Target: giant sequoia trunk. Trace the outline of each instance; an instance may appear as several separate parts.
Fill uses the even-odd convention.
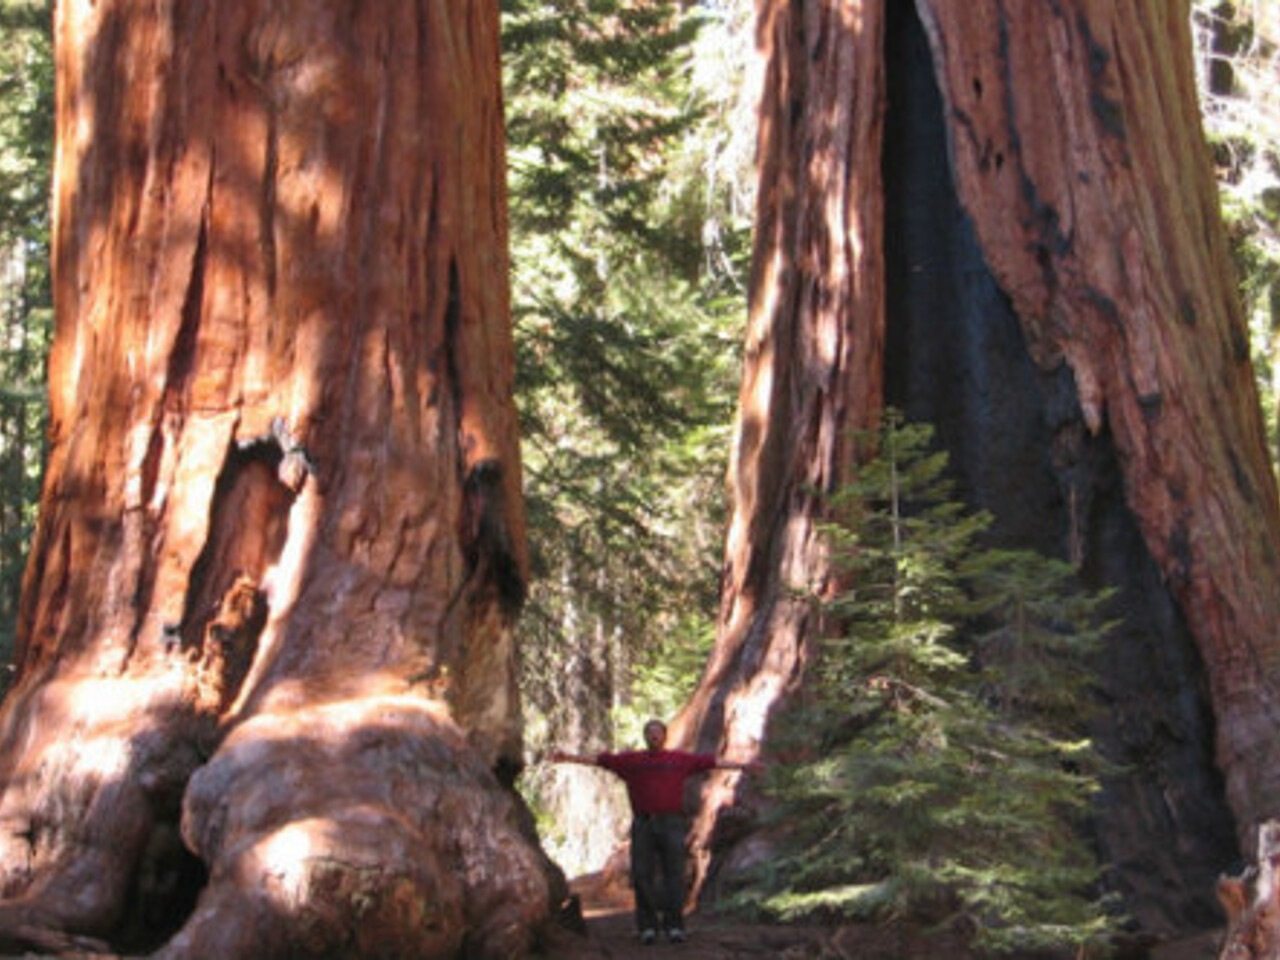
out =
[[[1101,805],[1099,831],[1135,915],[1153,930],[1213,922],[1212,877],[1280,804],[1280,743],[1273,735],[1280,692],[1280,512],[1196,102],[1186,4],[1135,0],[1061,3],[919,2],[762,3],[758,31],[769,69],[762,111],[760,209],[719,637],[708,671],[679,728],[686,736],[748,755],[758,751],[770,717],[797,687],[821,624],[793,588],[832,589],[817,532],[823,492],[849,475],[848,431],[874,421],[885,400],[936,422],[969,497],[997,514],[997,537],[1073,558],[1087,580],[1120,586],[1125,621],[1099,666],[1110,707],[1098,730],[1104,750],[1130,764]],[[710,785],[697,833],[704,876],[758,856],[756,843],[741,843],[730,800],[739,785],[728,779]]]
[[[68,0],[57,5],[56,336],[50,363],[50,460],[23,604],[17,681],[0,718],[0,941],[59,947],[77,938],[177,957],[519,955],[546,914],[552,881],[507,789],[520,747],[510,622],[523,597],[524,549],[512,383],[496,3],[194,0]]]

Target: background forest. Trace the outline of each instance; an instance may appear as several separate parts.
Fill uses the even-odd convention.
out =
[[[723,530],[723,477],[736,389],[753,203],[754,102],[752,5],[744,0],[688,3],[506,0],[503,4],[514,314],[519,355],[518,390],[535,584],[521,624],[528,749],[532,759],[549,744],[582,751],[630,743],[643,715],[670,715],[692,686],[712,638]],[[0,661],[12,647],[16,605],[40,482],[44,409],[43,367],[51,314],[48,256],[48,199],[52,149],[52,75],[48,0],[1,0],[0,5],[0,580]],[[1280,2],[1193,4],[1202,108],[1253,336],[1252,346],[1273,457],[1280,448],[1280,104]],[[524,778],[552,854],[571,873],[594,868],[614,846],[616,818],[581,809],[584,803],[617,811],[616,793],[573,789],[536,764]],[[558,824],[596,825],[567,837]]]

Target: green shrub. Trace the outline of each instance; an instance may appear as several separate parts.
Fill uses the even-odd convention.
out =
[[[837,574],[847,587],[823,605],[826,621],[840,625],[819,649],[804,699],[780,724],[777,750],[790,761],[773,764],[770,784],[786,849],[744,899],[779,919],[850,917],[872,920],[901,918],[966,926],[981,945],[1001,952],[1091,945],[1101,951],[1116,919],[1099,893],[1100,868],[1084,831],[1102,768],[1085,733],[1089,697],[1087,658],[1108,628],[1098,620],[1107,595],[1082,592],[1069,565],[1030,552],[984,549],[979,540],[991,519],[952,500],[944,455],[929,450],[932,430],[888,411],[875,456],[831,502],[835,520],[828,531]]]

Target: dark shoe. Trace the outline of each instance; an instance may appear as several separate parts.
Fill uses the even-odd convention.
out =
[[[657,936],[656,931],[652,929],[645,929],[640,933],[639,938],[642,945],[652,945],[656,942]]]
[[[673,943],[684,943],[687,939],[687,934],[682,928],[676,927],[667,931],[668,940]]]

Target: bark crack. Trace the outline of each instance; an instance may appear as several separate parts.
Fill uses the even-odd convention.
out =
[[[188,385],[195,366],[199,333],[203,318],[203,299],[208,256],[209,210],[207,203],[202,215],[188,283],[180,317],[180,323],[170,353],[160,415],[177,420],[172,426],[180,425],[185,416],[188,400]],[[149,449],[143,480],[143,503],[149,502],[154,492],[158,462],[158,451],[154,459]]]
[[[448,291],[444,310],[445,362],[452,404],[453,431],[461,447],[459,462],[464,501],[459,516],[459,542],[463,551],[465,568],[463,577],[447,607],[446,622],[459,599],[468,594],[473,598],[488,596],[496,600],[504,617],[513,621],[524,601],[526,588],[507,528],[503,465],[496,459],[484,459],[468,466],[468,460],[474,453],[471,439],[464,435],[464,406],[467,399],[463,388],[460,337],[462,321],[461,286],[456,258],[450,260],[448,272]]]
[[[279,161],[279,126],[278,109],[272,97],[266,97],[267,125],[260,216],[260,242],[262,250],[266,286],[269,300],[275,302],[278,268],[275,235],[275,223],[277,184]]]
[[[166,435],[177,435],[185,419],[189,403],[189,383],[196,364],[199,334],[203,316],[203,298],[208,263],[209,197],[212,192],[212,166],[204,206],[202,211],[178,328],[169,355],[164,388],[140,469],[139,522],[145,523],[159,482]],[[126,655],[131,658],[150,606],[156,573],[158,549],[142,550],[141,563],[133,598],[135,620],[131,634],[131,645]]]

